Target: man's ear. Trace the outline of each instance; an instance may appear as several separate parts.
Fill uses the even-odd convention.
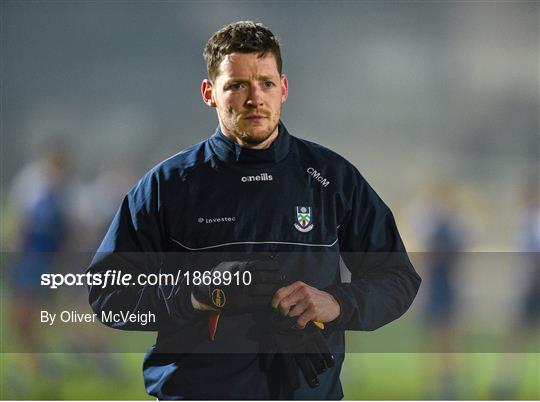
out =
[[[283,104],[286,100],[288,96],[288,81],[287,77],[283,74],[282,74],[280,79],[281,83],[281,103]]]
[[[212,82],[208,79],[204,79],[202,82],[201,87],[201,93],[204,103],[210,107],[215,108],[216,106],[213,95],[213,86]]]

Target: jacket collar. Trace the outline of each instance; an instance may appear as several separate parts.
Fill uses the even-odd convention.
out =
[[[280,120],[278,128],[278,135],[275,141],[271,144],[269,148],[262,150],[251,149],[242,147],[235,142],[224,135],[219,126],[209,140],[210,145],[213,151],[221,161],[250,164],[267,163],[276,163],[284,159],[288,153],[290,145],[290,135]]]

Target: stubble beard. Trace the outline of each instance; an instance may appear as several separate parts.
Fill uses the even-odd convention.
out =
[[[234,131],[234,134],[244,143],[251,146],[256,146],[262,143],[268,139],[274,132],[278,128],[278,123],[276,123],[268,130],[263,131],[265,132],[255,134],[251,132],[247,131]]]
[[[277,117],[276,122],[267,130],[258,133],[254,133],[248,130],[240,130],[235,121],[232,125],[234,127],[227,127],[229,131],[233,133],[235,137],[241,141],[244,144],[252,147],[260,144],[267,140],[275,131],[278,127],[281,113],[279,113]]]

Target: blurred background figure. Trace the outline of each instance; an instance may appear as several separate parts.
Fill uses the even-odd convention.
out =
[[[93,176],[84,181],[75,174],[70,162],[74,159],[62,141],[52,141],[45,149],[42,157],[27,164],[12,179],[5,215],[8,219],[7,232],[2,235],[9,242],[8,249],[12,251],[7,268],[7,281],[5,306],[9,317],[7,328],[2,329],[9,346],[9,350],[19,351],[11,362],[15,366],[1,379],[7,395],[14,398],[43,398],[62,399],[65,373],[75,373],[83,367],[85,371],[91,367],[119,381],[123,381],[125,372],[110,353],[115,348],[103,337],[104,332],[82,325],[71,325],[68,331],[51,327],[45,331],[39,316],[41,310],[59,312],[65,309],[84,311],[88,310],[85,290],[77,286],[67,287],[58,293],[40,285],[42,274],[51,272],[78,273],[88,264],[90,256],[84,251],[94,251],[122,198],[134,181],[126,169],[129,164],[123,164],[118,161],[96,168]],[[54,344],[62,345],[63,354],[48,353],[56,350]],[[36,378],[41,380],[38,388],[35,383]]]
[[[67,191],[67,177],[68,159],[66,146],[60,144],[55,144],[48,148],[43,157],[28,164],[13,178],[9,201],[10,212],[17,233],[12,233],[13,239],[12,249],[20,251],[53,252],[60,250],[66,238],[66,231],[67,207],[66,203]],[[19,284],[22,278],[18,277]]]
[[[519,399],[520,386],[529,362],[527,352],[538,353],[540,346],[539,332],[540,326],[540,204],[539,183],[534,182],[524,186],[519,204],[521,209],[516,226],[516,248],[520,253],[519,257],[514,260],[520,264],[513,268],[519,271],[523,270],[524,275],[516,275],[522,282],[520,287],[521,291],[517,307],[517,312],[508,329],[503,342],[501,357],[495,375],[491,389],[490,398],[499,400],[504,399]],[[540,362],[535,358],[535,368],[538,374]],[[538,385],[540,393],[540,379]]]
[[[94,176],[78,182],[73,195],[73,227],[77,228],[76,233],[71,237],[69,246],[70,252],[65,256],[69,259],[68,272],[81,272],[89,263],[101,241],[114,215],[124,196],[134,184],[136,180],[129,167],[131,164],[127,161],[118,158],[113,161],[105,162],[93,171]],[[102,373],[104,377],[113,378],[117,381],[125,381],[125,370],[121,369],[119,359],[114,358],[115,347],[108,337],[108,333],[98,326],[90,327],[73,325],[67,333],[62,334],[66,351],[69,352],[69,358],[73,368],[84,366],[87,370],[92,368]],[[57,305],[62,307],[71,306],[80,311],[90,312],[87,300],[87,296],[81,287],[68,287],[59,294]],[[90,352],[81,355],[80,351]]]
[[[537,329],[540,324],[540,187],[540,183],[534,182],[529,185],[524,189],[522,201],[522,213],[519,219],[518,226],[518,248],[524,255],[525,269],[527,272],[527,279],[525,284],[521,306],[522,311],[521,318],[521,322],[526,329]]]
[[[121,160],[105,163],[99,167],[96,176],[78,186],[74,204],[77,226],[86,228],[77,234],[76,245],[77,250],[92,252],[97,248],[112,220],[124,196],[135,183],[136,178],[129,166],[130,162]]]
[[[49,146],[42,158],[32,162],[23,168],[13,179],[8,208],[12,227],[12,249],[16,252],[9,270],[8,278],[10,301],[8,310],[11,317],[11,334],[10,341],[16,343],[18,350],[29,352],[21,355],[18,361],[21,366],[15,372],[21,370],[29,375],[51,375],[51,370],[48,359],[36,352],[45,351],[39,328],[40,323],[39,314],[51,296],[40,284],[41,274],[56,270],[59,254],[65,246],[68,235],[68,216],[69,178],[68,171],[69,157],[65,145],[58,143]],[[16,376],[20,378],[9,385],[16,387],[22,376]]]
[[[427,194],[412,207],[412,225],[420,239],[421,247],[425,252],[421,259],[424,265],[423,284],[426,296],[424,316],[424,324],[426,328],[428,352],[438,353],[440,358],[431,360],[426,368],[426,378],[432,378],[427,383],[432,385],[434,389],[428,389],[426,397],[438,399],[455,399],[459,397],[458,392],[457,363],[453,353],[459,351],[460,336],[456,323],[456,309],[458,302],[458,271],[462,262],[462,252],[467,249],[470,241],[471,231],[465,219],[464,206],[460,203],[455,185],[447,181],[441,181],[428,186]]]

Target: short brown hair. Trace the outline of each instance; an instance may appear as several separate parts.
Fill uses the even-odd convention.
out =
[[[212,80],[216,78],[218,74],[220,65],[225,56],[234,52],[243,53],[259,53],[263,56],[270,52],[275,58],[279,74],[281,75],[282,69],[282,62],[279,42],[276,36],[266,27],[261,23],[256,23],[252,21],[239,21],[225,26],[213,34],[206,44],[203,55],[207,65],[208,76]]]

